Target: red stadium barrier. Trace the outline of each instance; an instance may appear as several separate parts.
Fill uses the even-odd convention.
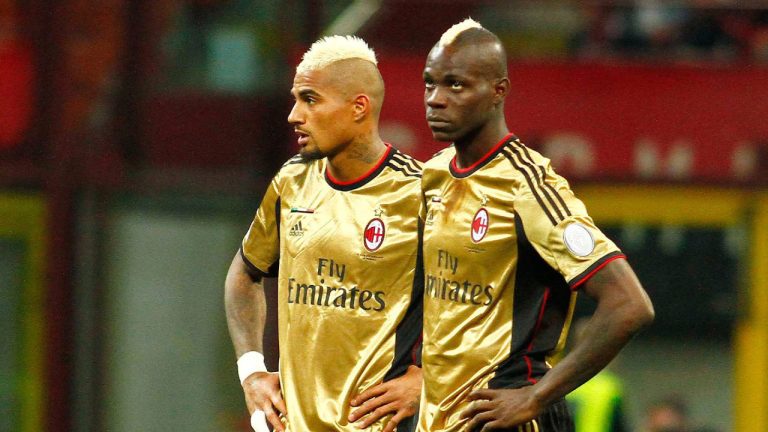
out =
[[[29,125],[33,104],[33,76],[32,55],[23,45],[10,42],[0,44],[0,150],[12,148],[20,143]]]

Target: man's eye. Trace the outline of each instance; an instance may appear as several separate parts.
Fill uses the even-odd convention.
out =
[[[453,81],[451,84],[451,89],[456,90],[461,90],[463,87],[463,83],[459,81]]]
[[[433,82],[429,81],[425,81],[425,88],[431,90],[435,88],[435,84]]]

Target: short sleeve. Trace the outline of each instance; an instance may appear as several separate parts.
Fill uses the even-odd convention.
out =
[[[277,176],[272,181],[267,189],[249,229],[242,242],[241,254],[247,265],[259,270],[267,275],[279,258],[279,231],[280,209],[280,197]]]
[[[564,179],[558,177],[549,184],[534,185],[534,189],[524,189],[515,202],[515,211],[523,228],[524,235],[545,262],[563,276],[571,288],[575,289],[610,261],[619,258],[625,258],[619,249],[603,232],[598,229],[583,204],[571,191]]]

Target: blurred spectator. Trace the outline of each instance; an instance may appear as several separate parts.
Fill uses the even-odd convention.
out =
[[[643,432],[692,432],[689,417],[689,413],[687,403],[680,397],[676,395],[672,395],[656,402],[649,406],[645,414],[645,418],[643,426]]]
[[[687,20],[681,25],[677,51],[682,57],[725,59],[733,59],[737,57],[738,51],[736,39],[724,29],[724,21],[729,14],[724,11],[713,9],[693,8],[690,12]]]
[[[577,36],[573,54],[582,57],[592,57],[596,55],[629,56],[646,56],[663,54],[676,42],[681,24],[686,19],[686,11],[678,6],[672,6],[656,0],[637,0],[633,3],[627,3],[587,6],[584,11],[588,21],[586,32]]]
[[[572,54],[580,58],[612,57],[681,60],[713,60],[720,61],[753,60],[768,61],[768,10],[741,8],[728,9],[711,7],[710,3],[701,4],[694,1],[682,4],[655,0],[635,0],[630,2],[588,4],[582,7],[582,14],[586,22],[582,30],[573,37]]]
[[[753,59],[759,63],[768,63],[768,10],[763,10],[755,13],[752,30],[749,40],[750,51]]]
[[[576,432],[624,432],[629,430],[625,424],[623,387],[620,377],[609,370],[605,369],[568,395],[567,400],[573,415]]]
[[[647,408],[644,422],[642,432],[718,432],[717,430],[706,426],[694,427],[694,422],[691,420],[687,402],[680,395],[670,395],[654,403]]]

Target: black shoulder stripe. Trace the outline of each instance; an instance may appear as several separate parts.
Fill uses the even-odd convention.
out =
[[[546,181],[546,176],[544,167],[540,165],[537,165],[541,173],[544,186],[549,189],[561,205],[567,216],[571,216],[572,214],[569,209],[562,197],[554,188],[550,183]],[[523,151],[529,160],[533,163],[533,159],[530,154],[527,147],[520,145]]]
[[[407,166],[393,161],[393,162],[389,164],[389,166],[394,168],[398,168],[398,170],[408,175],[419,176],[421,175],[421,171],[414,170]]]
[[[535,164],[529,154],[527,160],[525,156],[525,148],[521,143],[517,143],[510,148],[513,154],[523,166],[527,167],[533,175],[542,195],[546,199],[557,214],[559,220],[563,220],[565,217],[560,209],[552,195],[557,196],[558,200],[564,203],[559,195],[550,184],[548,189],[544,170],[542,166]],[[569,211],[566,213],[570,215]]]
[[[393,160],[395,160],[405,165],[406,165],[413,170],[418,171],[419,169],[418,165],[415,163],[413,159],[409,157],[405,157],[402,153],[398,153],[393,156]]]
[[[414,177],[421,178],[421,173],[413,172],[408,169],[405,167],[389,162],[391,163],[387,163],[388,167],[394,170],[402,173],[406,176],[410,177]]]
[[[414,158],[404,154],[398,151],[392,158],[407,163],[413,170],[417,171],[421,171],[422,168],[420,163]]]
[[[504,148],[502,152],[506,158],[510,161],[514,168],[523,174],[537,202],[549,219],[553,226],[558,224],[558,222],[543,201],[537,188],[536,188],[529,172],[522,167],[516,160],[508,148]]]
[[[544,186],[545,182],[544,178],[540,177],[537,167],[532,161],[526,160],[523,154],[523,146],[519,144],[511,148],[514,156],[516,156],[519,162],[524,166],[529,169],[535,178],[535,182],[540,189],[542,195],[549,203],[557,214],[559,221],[564,219],[563,213],[562,213],[552,197]]]
[[[404,166],[393,163],[388,163],[387,166],[394,170],[402,173],[407,176],[421,178],[421,173],[412,171],[406,167]]]
[[[390,160],[391,163],[399,166],[409,171],[414,174],[420,174],[422,170],[407,163],[407,162],[396,159],[393,157],[391,161]]]

